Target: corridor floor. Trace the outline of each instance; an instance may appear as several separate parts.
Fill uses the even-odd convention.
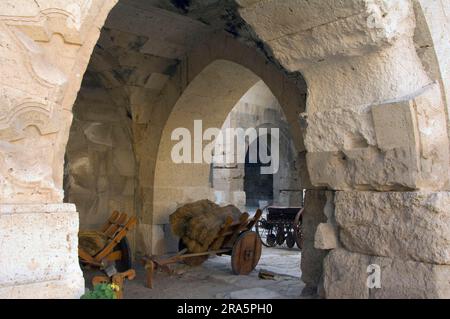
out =
[[[124,293],[125,299],[198,299],[202,298],[207,299],[300,299],[304,284],[301,280],[300,261],[301,255],[299,250],[280,248],[263,248],[263,253],[259,265],[249,276],[236,276],[231,273],[230,256],[212,257],[202,265],[197,267],[191,267],[181,264],[174,265],[174,274],[170,275],[159,272],[154,276],[154,289],[145,288],[145,271],[141,265],[136,267],[137,275],[136,279],[126,283]],[[260,270],[267,270],[276,274],[274,280],[265,280],[257,278]],[[86,278],[92,277],[92,273],[85,274]]]

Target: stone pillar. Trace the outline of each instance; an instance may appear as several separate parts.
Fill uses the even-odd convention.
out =
[[[324,293],[327,298],[391,298],[395,297],[450,298],[450,284],[447,278],[450,270],[449,260],[448,193],[449,177],[449,146],[445,105],[441,89],[442,81],[431,79],[416,51],[414,37],[416,29],[413,1],[406,0],[378,2],[366,0],[362,1],[328,2],[286,1],[281,5],[276,1],[242,1],[241,14],[271,49],[274,55],[288,71],[301,71],[307,80],[309,93],[306,112],[300,116],[307,151],[306,159],[312,186],[337,190],[334,222],[318,227],[315,246],[331,251],[324,261]],[[378,290],[367,284],[370,272],[377,268],[381,273],[381,286]],[[339,234],[340,242],[326,243],[325,234]]]
[[[99,36],[99,32],[110,9],[115,4],[116,0],[88,1],[84,0],[52,1],[45,0],[23,1],[5,0],[0,3],[0,64],[2,68],[0,79],[0,275],[0,298],[78,298],[84,291],[84,281],[78,263],[77,251],[78,215],[74,205],[62,204],[63,196],[62,183],[65,148],[72,119],[71,111],[93,48]]]
[[[450,192],[420,192],[337,192],[335,213],[339,231],[341,247],[332,251],[327,257],[324,264],[324,284],[327,297],[332,298],[450,298],[450,284],[448,279],[450,275]],[[367,268],[371,265],[379,267],[381,276],[380,287],[372,289],[366,284],[369,276]]]
[[[9,205],[0,205],[0,240],[1,244],[0,255],[1,264],[0,271],[0,299],[14,298],[79,298],[84,292],[84,279],[78,263],[78,214],[74,205],[68,204],[13,204]]]
[[[304,199],[305,209],[303,215],[303,243],[301,259],[302,279],[306,286],[301,294],[306,295],[316,295],[322,279],[323,271],[323,261],[327,254],[326,251],[317,249],[314,247],[315,235],[319,225],[327,222],[327,218],[325,214],[325,208],[327,201],[326,191],[314,190],[307,190]]]
[[[380,180],[379,187],[372,187],[379,190],[386,188],[386,192],[357,191],[357,184],[354,191],[337,191],[335,215],[341,248],[331,251],[324,264],[324,287],[327,298],[450,298],[450,282],[444,278],[450,273],[449,246],[450,227],[449,193],[438,189],[445,189],[448,179],[448,146],[445,122],[445,114],[438,84],[433,84],[426,87],[416,96],[409,100],[372,106],[372,116],[378,149],[376,158],[363,157],[356,159],[351,152],[344,152],[345,161],[357,169],[350,175],[346,170],[341,171],[343,176],[350,176],[354,179],[366,180],[369,185],[373,177]],[[374,288],[367,284],[370,267],[378,267],[381,277],[380,286]],[[371,167],[358,166],[357,162],[372,163]],[[385,164],[379,167],[381,157]],[[334,171],[339,172],[340,168],[336,165]]]

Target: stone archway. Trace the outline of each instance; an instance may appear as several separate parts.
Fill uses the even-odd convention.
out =
[[[316,246],[330,252],[324,262],[324,296],[329,297],[385,298],[390,297],[448,297],[448,282],[442,278],[449,272],[448,241],[449,198],[448,85],[448,4],[415,0],[400,0],[395,2],[357,1],[335,2],[287,1],[280,5],[277,1],[239,1],[239,14],[259,40],[258,44],[273,63],[258,57],[256,51],[230,38],[217,36],[184,61],[183,83],[188,83],[212,61],[219,59],[234,61],[252,70],[266,82],[283,105],[291,104],[286,115],[292,119],[293,133],[301,151],[307,150],[306,159],[311,183],[307,188],[319,187],[337,191],[336,198],[324,206],[326,221],[318,226]],[[0,4],[0,27],[1,31],[0,62],[2,66],[0,114],[0,217],[1,239],[0,296],[11,297],[42,297],[78,297],[83,291],[82,277],[78,267],[76,252],[78,220],[74,205],[62,205],[63,158],[72,116],[71,109],[101,27],[115,0],[89,1],[7,0]],[[302,73],[308,84],[308,102],[304,109],[304,97],[278,68]],[[368,264],[378,264],[383,272],[383,289],[369,289],[366,285]],[[304,145],[297,118],[300,113],[304,136]]]
[[[448,250],[446,224],[441,218],[448,221],[448,209],[444,208],[448,202],[448,140],[444,102],[439,87],[439,79],[427,73],[417,53],[414,41],[415,19],[412,1],[400,1],[376,5],[370,1],[338,3],[311,3],[296,7],[290,2],[280,6],[268,0],[249,4],[240,13],[272,50],[274,56],[290,71],[301,70],[308,84],[309,93],[306,112],[303,116],[308,169],[312,185],[337,190],[335,199],[330,202],[325,199],[322,205],[327,222],[319,225],[315,238],[315,247],[331,251],[325,259],[323,276],[324,296],[334,298],[383,298],[407,296],[412,297],[442,297],[448,295],[448,287],[441,278],[448,270],[447,262],[442,259]],[[383,272],[384,278],[381,289],[370,289],[367,285],[367,266],[377,264]],[[319,6],[328,7],[328,14],[317,15]],[[417,283],[418,276],[421,282],[432,282],[431,286]],[[427,249],[421,248],[426,241]]]

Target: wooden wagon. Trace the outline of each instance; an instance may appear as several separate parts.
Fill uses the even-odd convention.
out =
[[[128,232],[136,225],[137,221],[135,217],[129,218],[127,214],[115,211],[108,220],[106,224],[98,231],[82,232],[79,233],[80,245],[78,251],[80,262],[82,264],[97,267],[105,271],[110,276],[114,275],[117,271],[124,272],[132,268],[132,256],[129,244],[126,236]],[[83,236],[91,236],[95,238],[97,248],[90,250],[82,245],[83,240]]]
[[[169,266],[171,264],[182,262],[193,266],[200,265],[213,255],[231,255],[231,264],[233,273],[237,275],[247,275],[253,271],[260,260],[262,248],[261,240],[258,234],[251,230],[261,217],[262,211],[258,209],[255,215],[252,219],[248,213],[243,213],[240,217],[238,221],[233,221],[232,217],[228,217],[225,221],[217,235],[207,251],[199,253],[190,253],[180,238],[179,247],[179,253],[171,257],[164,258],[156,256],[144,257],[144,262],[147,273],[147,288],[153,288],[153,275],[156,269],[160,269],[166,272],[171,273]],[[218,243],[221,243],[220,249],[216,249]]]

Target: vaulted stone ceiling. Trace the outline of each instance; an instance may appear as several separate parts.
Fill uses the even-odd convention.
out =
[[[120,0],[110,14],[107,20],[93,54],[84,81],[83,86],[112,88],[128,86],[137,86],[160,91],[169,77],[174,74],[181,59],[192,49],[218,32],[225,32],[261,52],[271,62],[283,69],[273,58],[270,52],[240,17],[238,13],[238,3],[233,0],[135,0]],[[289,74],[296,80],[304,86],[303,78],[298,74]]]
[[[150,6],[143,1],[133,1],[121,0],[111,12],[103,29],[89,66],[86,80],[88,85],[100,85],[109,88],[126,85],[137,85],[152,88],[160,88],[163,84],[165,79],[173,73],[178,61],[192,46],[211,32],[209,28],[201,23],[172,12]]]

